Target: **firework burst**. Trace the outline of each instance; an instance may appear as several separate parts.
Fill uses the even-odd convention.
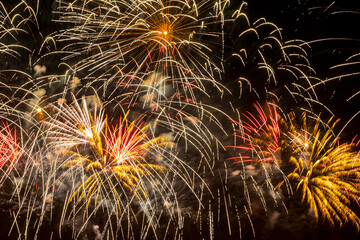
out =
[[[17,136],[16,131],[17,130],[11,130],[9,125],[7,124],[9,123],[3,123],[2,129],[0,132],[0,166],[2,169],[2,171],[6,171],[6,172],[12,169],[17,162],[18,159],[21,158],[22,153],[22,149]]]
[[[359,170],[360,170],[358,153],[353,151],[351,144],[338,144],[338,139],[334,138],[333,129],[338,121],[332,122],[332,118],[327,122],[328,130],[321,130],[319,117],[316,121],[311,132],[306,125],[306,117],[304,114],[302,128],[290,134],[291,138],[296,149],[293,153],[296,153],[287,160],[294,170],[286,176],[288,179],[296,184],[296,189],[301,196],[302,201],[305,201],[310,208],[313,215],[317,221],[320,217],[334,226],[338,223],[341,228],[345,223],[352,223],[359,231],[360,223],[360,219],[353,211],[350,207],[351,202],[358,202],[360,194],[359,187]],[[276,187],[281,187],[282,182]]]
[[[243,114],[244,120],[240,122],[234,121],[239,127],[238,133],[236,136],[243,141],[246,145],[234,146],[232,147],[243,150],[245,152],[252,152],[249,155],[243,154],[241,156],[230,159],[240,159],[240,162],[251,162],[254,160],[261,163],[266,162],[270,162],[281,161],[280,155],[276,157],[277,152],[281,151],[281,145],[280,132],[281,134],[280,125],[280,116],[278,115],[276,107],[274,103],[271,104],[267,103],[267,111],[265,111],[258,102],[254,106],[258,114],[255,116],[248,111],[247,114]],[[254,152],[256,156],[254,158]]]
[[[139,119],[129,123],[127,119],[128,113],[124,118],[120,118],[119,123],[116,127],[107,126],[107,121],[103,114],[102,110],[94,110],[94,118],[87,108],[84,98],[81,106],[75,101],[74,106],[63,105],[61,108],[61,120],[56,120],[50,123],[51,131],[51,145],[57,148],[67,156],[67,160],[63,163],[63,167],[78,168],[85,168],[86,180],[76,188],[69,201],[70,202],[76,199],[79,204],[83,200],[87,201],[86,209],[94,198],[96,207],[100,193],[111,191],[120,211],[120,198],[118,189],[119,185],[130,191],[139,202],[140,198],[147,199],[147,194],[145,191],[143,182],[145,178],[153,176],[153,171],[158,172],[163,172],[167,169],[159,165],[148,163],[145,157],[152,149],[164,147],[172,145],[172,142],[166,142],[164,137],[149,138],[147,130],[150,127]],[[91,147],[88,152],[86,146]]]
[[[313,127],[310,126],[304,113],[300,125],[296,124],[295,116],[291,114],[288,122],[278,115],[275,105],[267,103],[266,112],[258,103],[254,105],[257,112],[255,116],[250,113],[244,114],[244,119],[241,123],[237,122],[240,126],[239,137],[246,145],[233,147],[239,149],[244,153],[230,159],[240,160],[235,163],[244,163],[248,162],[258,164],[270,162],[278,166],[286,177],[275,187],[276,191],[285,184],[289,193],[293,193],[291,183],[295,183],[296,193],[301,194],[301,201],[308,205],[316,221],[321,218],[329,222],[333,227],[337,223],[341,226],[350,221],[359,230],[359,218],[350,208],[351,202],[358,202],[360,192],[358,180],[359,174],[358,153],[351,151],[351,144],[345,144],[339,145],[334,135],[333,129],[338,121],[332,123],[332,119],[323,124],[318,116]],[[273,176],[269,181],[274,182],[277,178]],[[266,176],[266,171],[271,168],[267,167],[264,171]],[[326,127],[323,131],[321,124]],[[291,172],[286,175],[290,168]],[[248,151],[252,154],[247,155]]]
[[[80,239],[94,236],[98,239],[185,239],[189,238],[216,239],[225,235],[247,237],[246,232],[255,237],[257,221],[252,223],[253,216],[266,214],[274,229],[273,210],[288,212],[285,196],[290,196],[302,203],[316,221],[323,220],[336,227],[351,223],[360,231],[360,220],[354,208],[360,199],[359,160],[352,144],[340,144],[338,138],[360,112],[354,114],[336,136],[333,120],[325,123],[319,119],[309,122],[305,114],[300,122],[295,116],[299,109],[313,117],[319,106],[334,115],[331,108],[322,103],[323,99],[338,101],[335,92],[328,91],[333,83],[341,85],[347,79],[352,88],[358,72],[359,53],[353,54],[344,62],[330,68],[324,81],[319,78],[309,61],[314,43],[328,41],[323,39],[307,42],[295,39],[287,41],[283,37],[281,28],[263,18],[250,22],[247,3],[225,0],[73,0],[34,1],[22,0],[17,3],[0,3],[0,113],[2,124],[0,128],[0,204],[8,232],[8,238]],[[276,103],[254,104],[255,110],[239,114],[239,120],[233,120],[240,103],[253,102],[255,98],[260,102],[264,99],[277,99]],[[351,95],[345,97],[347,101],[354,101],[359,95],[355,86]],[[332,4],[324,12],[340,13],[333,11]],[[233,142],[229,137],[238,126]],[[55,9],[50,21],[48,9]],[[325,87],[328,94],[317,94]],[[225,161],[228,155],[232,161]]]
[[[196,99],[194,88],[206,93],[206,85],[216,86],[220,89],[220,84],[216,82],[214,77],[222,71],[215,63],[214,57],[210,57],[214,45],[223,46],[224,37],[223,33],[224,17],[224,10],[228,2],[224,1],[213,2],[208,0],[198,1],[184,1],[162,0],[141,1],[137,0],[113,1],[100,1],[85,2],[80,0],[74,2],[58,1],[61,22],[74,24],[74,27],[60,32],[57,37],[59,42],[69,43],[62,50],[68,54],[63,60],[76,59],[80,54],[83,58],[71,68],[76,74],[86,70],[91,76],[95,75],[97,80],[106,76],[107,79],[104,88],[112,81],[120,78],[123,84],[136,84],[144,86],[146,78],[154,73],[162,75],[167,81],[158,82],[163,88],[172,86],[176,94],[183,93],[186,99]],[[221,53],[218,59],[222,58]],[[151,90],[150,95],[155,91]]]

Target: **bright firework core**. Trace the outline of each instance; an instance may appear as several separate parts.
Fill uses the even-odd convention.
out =
[[[168,40],[168,34],[170,33],[169,28],[170,27],[166,24],[164,24],[159,27],[160,31],[160,35],[166,40]]]

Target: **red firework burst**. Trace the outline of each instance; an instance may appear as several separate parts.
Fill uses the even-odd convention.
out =
[[[105,150],[111,159],[117,163],[115,164],[127,164],[130,162],[145,162],[145,155],[151,148],[158,147],[165,144],[165,145],[170,143],[165,143],[163,137],[152,138],[148,138],[148,131],[149,125],[146,125],[138,119],[130,123],[127,120],[127,116],[123,117],[125,118],[120,118],[119,123],[116,127],[108,127],[107,135],[105,135],[105,140],[107,148]]]
[[[0,167],[2,168],[7,165],[10,170],[14,165],[16,161],[21,155],[21,150],[20,143],[18,143],[18,139],[15,128],[13,131],[10,128],[9,124],[3,121],[3,125],[1,130],[0,131]]]
[[[228,159],[234,160],[238,160],[234,163],[243,162],[253,162],[254,160],[260,162],[271,162],[279,159],[276,154],[281,146],[280,135],[279,116],[275,104],[269,104],[267,101],[267,109],[263,109],[258,102],[254,104],[257,114],[255,115],[247,111],[246,114],[241,114],[245,117],[243,121],[239,121],[232,120],[240,127],[235,136],[242,140],[244,144],[240,146],[228,146],[241,150],[241,155]]]

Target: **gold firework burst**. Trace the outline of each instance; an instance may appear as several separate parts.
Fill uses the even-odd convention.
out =
[[[297,129],[293,124],[289,135],[292,140],[295,150],[289,158],[289,163],[292,167],[293,171],[287,175],[288,179],[296,184],[296,189],[300,194],[303,202],[307,203],[317,222],[320,217],[334,226],[338,223],[341,228],[345,223],[352,223],[360,231],[360,219],[350,207],[351,203],[358,202],[360,195],[360,165],[358,153],[353,151],[351,144],[338,144],[338,139],[334,138],[333,129],[338,121],[329,120],[325,125],[328,126],[326,130],[322,130],[320,123],[320,118],[317,119],[311,132],[306,124],[306,115],[304,115],[301,129]],[[283,181],[276,187],[278,188],[285,182]]]
[[[95,111],[95,118],[87,108],[84,100],[81,108],[76,101],[72,107],[64,104],[60,110],[61,120],[56,120],[50,124],[52,145],[59,148],[68,159],[63,163],[63,167],[70,167],[70,169],[80,169],[85,175],[83,179],[85,179],[74,191],[70,197],[69,202],[77,200],[77,204],[86,203],[85,211],[94,199],[96,207],[100,196],[112,196],[117,204],[118,210],[121,211],[121,194],[126,194],[126,189],[139,201],[147,198],[146,188],[144,182],[154,176],[154,172],[158,173],[166,171],[166,168],[160,165],[148,163],[146,156],[153,150],[165,147],[172,146],[173,142],[167,142],[164,137],[150,137],[148,129],[150,125],[145,124],[141,117],[129,123],[127,119],[129,111],[124,118],[120,118],[119,123],[116,127],[111,127],[107,126],[107,118],[103,119],[103,110]]]

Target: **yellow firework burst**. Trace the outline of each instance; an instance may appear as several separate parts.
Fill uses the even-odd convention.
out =
[[[69,200],[70,203],[76,199],[78,204],[85,203],[85,209],[87,209],[93,200],[97,206],[100,195],[105,197],[102,199],[112,196],[116,202],[119,211],[121,211],[121,195],[125,195],[128,191],[139,201],[147,198],[146,188],[144,182],[157,173],[166,171],[166,168],[162,166],[148,163],[146,157],[152,150],[164,147],[172,146],[173,142],[166,142],[164,137],[150,137],[148,129],[150,126],[145,124],[141,117],[129,123],[127,119],[129,111],[124,118],[120,118],[119,124],[115,127],[108,127],[106,118],[103,119],[103,110],[95,111],[94,118],[87,108],[84,99],[81,108],[76,101],[73,106],[63,105],[60,112],[61,118],[50,123],[52,145],[60,149],[63,154],[69,158],[63,163],[63,167],[70,167],[70,169],[81,169],[80,171],[85,174],[83,182],[76,187]]]
[[[293,123],[288,137],[291,137],[293,145],[295,149],[289,159],[289,163],[292,167],[293,171],[287,175],[288,179],[296,183],[296,191],[301,194],[302,201],[307,203],[317,221],[320,217],[334,226],[338,223],[340,227],[349,222],[353,224],[360,231],[360,219],[353,211],[350,207],[351,202],[358,202],[360,195],[360,165],[358,153],[351,151],[351,144],[338,144],[338,139],[334,138],[333,130],[337,121],[329,120],[325,125],[327,126],[326,131],[322,130],[320,119],[317,119],[311,132],[306,124],[306,116],[304,115],[301,129],[297,129]],[[277,187],[279,187],[285,182],[281,182]]]

